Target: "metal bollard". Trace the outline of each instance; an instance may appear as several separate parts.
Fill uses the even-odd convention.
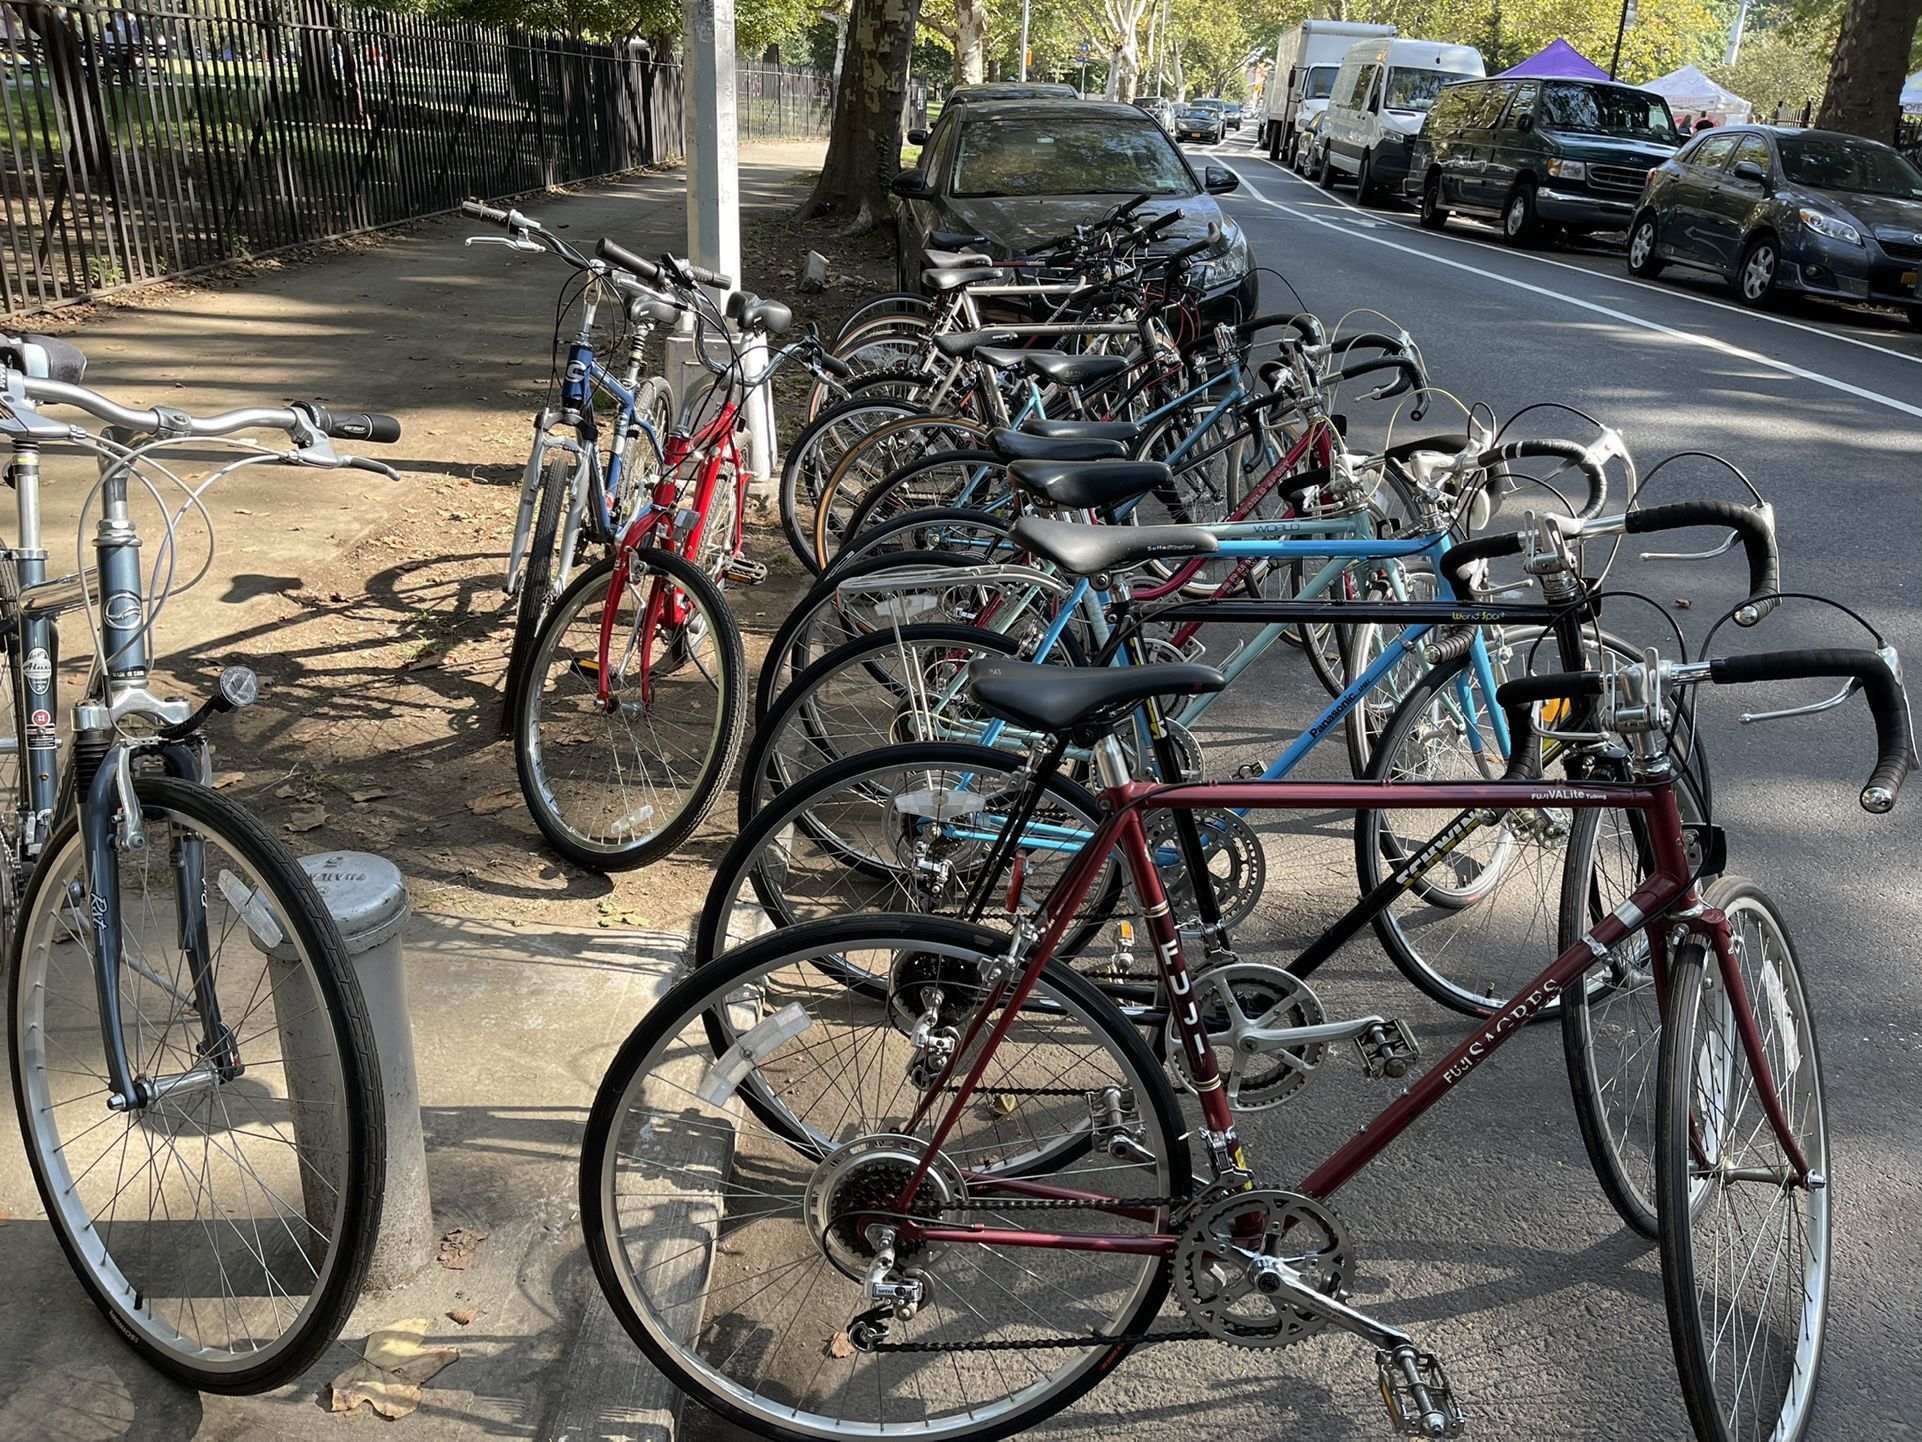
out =
[[[402,935],[411,911],[404,880],[392,862],[367,852],[337,851],[299,858],[340,931],[365,1000],[378,1055],[387,1128],[387,1162],[382,1217],[365,1289],[378,1292],[404,1283],[432,1260],[435,1237],[426,1171],[417,1077],[408,1011]],[[337,1192],[319,1159],[338,1156],[331,1085],[314,1067],[300,1068],[298,1057],[328,1054],[329,1044],[303,1045],[302,1032],[313,1027],[321,1014],[317,1005],[296,1005],[285,974],[276,980],[276,998],[296,1147],[302,1158],[303,1201],[309,1216],[329,1215]],[[268,953],[290,963],[292,954],[284,943]]]

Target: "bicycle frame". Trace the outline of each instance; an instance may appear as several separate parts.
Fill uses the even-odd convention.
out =
[[[1655,865],[1626,901],[1591,928],[1294,1188],[1322,1200],[1339,1191],[1415,1121],[1481,1067],[1495,1051],[1637,929],[1647,936],[1659,1005],[1666,1007],[1668,947],[1698,936],[1713,952],[1740,1024],[1738,1030],[1768,1116],[1803,1187],[1810,1185],[1807,1161],[1788,1126],[1749,1006],[1725,916],[1701,904],[1682,842],[1682,823],[1671,782],[1559,784],[1504,781],[1415,785],[1345,782],[1152,785],[1125,780],[1125,762],[1112,738],[1104,743],[1103,773],[1117,782],[1102,791],[1109,816],[1042,907],[1040,937],[1010,974],[995,979],[945,1066],[927,1087],[903,1130],[910,1134],[933,1120],[927,1152],[894,1204],[891,1222],[904,1241],[1173,1256],[1177,1235],[1122,1236],[925,1225],[910,1214],[911,1204],[1047,964],[1070,930],[1078,908],[1115,849],[1120,849],[1144,911],[1169,1012],[1204,1118],[1202,1135],[1214,1177],[1245,1169],[1246,1160],[1143,823],[1144,812],[1214,809],[1394,810],[1453,809],[1463,813],[1528,805],[1639,811],[1652,839]],[[1142,1221],[1154,1216],[1140,1205],[1029,1180],[1017,1182],[964,1172],[971,1189],[1079,1202]],[[1009,960],[1035,931],[1024,923]],[[963,1057],[973,1058],[958,1082],[955,1073]]]

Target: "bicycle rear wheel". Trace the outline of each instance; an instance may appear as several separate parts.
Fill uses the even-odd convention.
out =
[[[1164,1260],[1118,1253],[956,1244],[901,1255],[930,1290],[913,1318],[890,1320],[888,1343],[915,1349],[862,1351],[848,1344],[855,1319],[871,1308],[863,1285],[876,1248],[861,1219],[885,1209],[927,1148],[941,1104],[915,1126],[914,1028],[930,1005],[946,1024],[963,1024],[982,998],[982,972],[1009,944],[997,931],[924,917],[838,917],[763,939],[701,968],[672,990],[626,1040],[602,1084],[588,1122],[581,1167],[582,1222],[596,1277],[617,1317],[648,1359],[690,1395],[727,1418],[774,1438],[908,1438],[946,1442],[1003,1437],[1048,1417],[1102,1379],[1154,1317],[1168,1286]],[[981,1104],[965,1108],[912,1207],[919,1213],[1006,1228],[1139,1237],[1165,1231],[1172,1201],[1189,1194],[1190,1162],[1171,1094],[1146,1043],[1085,980],[1050,968],[988,1064]],[[1105,1210],[1004,1209],[997,1180],[1040,1162],[1048,1185],[1099,1195],[1162,1199],[1124,1217]],[[1088,1145],[1090,1107],[1123,1098],[1143,1161],[1124,1161]],[[871,999],[834,982],[829,970],[847,955],[898,981],[888,999]]]
[[[168,1375],[204,1391],[248,1394],[278,1386],[303,1372],[337,1336],[361,1288],[378,1226],[385,1175],[385,1126],[374,1040],[339,934],[307,876],[248,813],[203,787],[170,778],[135,779],[145,830],[145,846],[117,850],[118,894],[82,872],[82,842],[72,816],[56,829],[27,889],[11,961],[10,1050],[21,1133],[49,1223],[90,1298],[141,1357]],[[135,1076],[169,1088],[145,1104],[114,1111],[103,1048],[93,907],[114,895],[122,935],[116,981],[121,1033]],[[217,1002],[222,1031],[210,1046],[211,1002]],[[191,957],[181,937],[204,939],[204,956]]]
[[[600,639],[617,564],[606,559],[580,576],[553,609],[538,641],[515,726],[516,762],[522,793],[542,833],[563,856],[594,871],[625,869],[649,863],[679,846],[710,810],[738,752],[745,720],[745,663],[739,630],[719,591],[683,557],[650,547],[629,553],[627,580],[615,602],[607,653],[609,706],[599,703]]]
[[[1747,996],[1738,1002],[1723,967],[1700,942],[1685,947],[1671,970],[1661,1052],[1657,1184],[1660,1197],[1662,1273],[1673,1347],[1691,1422],[1703,1442],[1795,1442],[1807,1432],[1823,1347],[1829,1284],[1833,1184],[1819,1056],[1799,960],[1774,903],[1751,881],[1729,877],[1710,889],[1708,903],[1726,913],[1733,936],[1732,963]],[[1788,1150],[1764,1111],[1755,1063],[1738,1034],[1752,1024],[1790,1133],[1819,1185],[1798,1186]]]
[[[819,412],[798,435],[783,459],[779,504],[782,525],[792,551],[812,573],[820,571],[813,541],[813,525],[818,502],[838,461],[853,443],[872,429],[888,421],[923,413],[923,408],[900,400],[855,397]]]

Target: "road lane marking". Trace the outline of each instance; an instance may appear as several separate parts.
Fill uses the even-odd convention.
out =
[[[1570,271],[1596,279],[1723,311],[1754,320],[1804,332],[1915,365],[1922,365],[1922,357],[1825,327],[1762,312],[1705,296],[1629,276],[1600,271],[1543,255],[1517,251],[1505,251],[1510,257]],[[1318,197],[1376,225],[1385,225],[1411,231],[1421,231],[1418,222],[1399,215],[1376,215],[1330,191],[1323,191],[1310,181],[1282,168],[1283,178],[1314,191]],[[1447,232],[1421,232],[1455,244],[1481,250],[1487,243]]]
[[[1507,275],[1433,253],[1383,236],[1364,232],[1266,196],[1243,175],[1242,184],[1252,200],[1310,223],[1374,244],[1602,316],[1636,328],[1686,342],[1879,405],[1921,420],[1922,407],[1702,334],[1679,329],[1593,301],[1581,299]]]

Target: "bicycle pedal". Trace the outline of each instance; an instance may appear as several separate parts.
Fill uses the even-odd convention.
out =
[[[588,658],[576,658],[569,663],[567,668],[569,672],[591,683],[598,683],[600,668],[597,660]]]
[[[1377,1353],[1378,1379],[1381,1397],[1398,1436],[1421,1438],[1449,1438],[1463,1436],[1466,1430],[1467,1416],[1454,1398],[1444,1370],[1435,1355],[1418,1351],[1411,1345],[1404,1345]]]
[[[1353,1040],[1365,1077],[1371,1080],[1401,1079],[1420,1055],[1420,1046],[1406,1023],[1397,1018],[1385,1024],[1374,1026]]]
[[[737,554],[729,560],[724,572],[724,579],[730,584],[749,587],[761,584],[768,576],[767,565]]]

